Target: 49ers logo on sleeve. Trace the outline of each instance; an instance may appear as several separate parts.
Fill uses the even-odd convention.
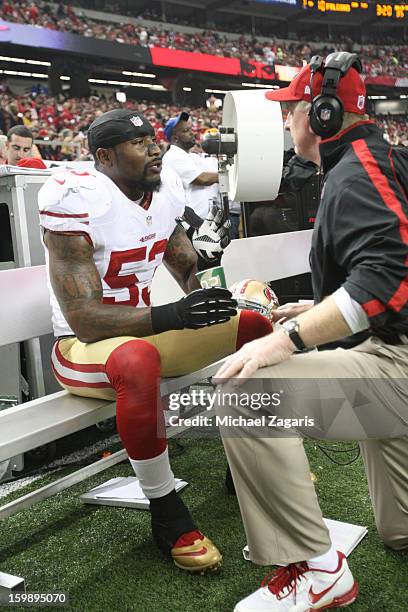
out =
[[[167,239],[163,239],[154,243],[148,253],[147,246],[121,251],[112,251],[110,258],[109,265],[103,280],[111,289],[127,289],[129,293],[129,300],[122,300],[109,296],[103,297],[103,303],[110,304],[138,306],[140,299],[140,295],[145,306],[150,306],[150,286],[145,286],[140,293],[138,284],[140,281],[135,273],[120,275],[123,265],[129,263],[142,262],[146,260],[149,262],[155,261],[156,257],[164,253],[166,249],[168,241]],[[157,263],[157,266],[161,262],[162,256]]]

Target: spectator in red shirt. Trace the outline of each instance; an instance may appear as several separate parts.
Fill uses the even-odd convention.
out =
[[[28,15],[31,22],[37,23],[39,15],[39,11],[35,3],[33,3],[29,6],[28,13]]]

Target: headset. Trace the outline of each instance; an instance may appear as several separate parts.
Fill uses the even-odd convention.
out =
[[[309,115],[310,121],[310,125],[314,133],[324,138],[330,138],[340,131],[342,125],[344,112],[343,104],[337,94],[338,86],[340,80],[348,71],[352,67],[362,74],[362,64],[357,54],[345,52],[334,52],[327,56],[326,60],[319,56],[313,56],[309,63],[311,72],[310,79],[310,93],[312,101],[312,106]],[[323,80],[321,93],[313,98],[312,82],[314,75],[319,71],[323,73]]]

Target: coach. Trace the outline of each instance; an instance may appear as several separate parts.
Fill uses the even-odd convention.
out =
[[[324,176],[324,184],[312,241],[311,264],[315,303],[312,307],[287,308],[284,329],[247,344],[227,361],[215,377],[220,383],[235,376],[234,386],[249,378],[263,379],[289,395],[286,409],[299,413],[313,408],[313,402],[300,393],[303,379],[313,379],[321,395],[323,386],[353,378],[362,393],[349,396],[350,420],[363,402],[367,429],[350,427],[349,438],[364,439],[361,446],[378,531],[386,544],[396,550],[408,549],[408,317],[408,286],[407,277],[408,241],[407,196],[396,173],[391,150],[381,132],[365,114],[365,88],[357,55],[341,52],[332,54],[324,61],[318,57],[312,58],[287,88],[267,93],[267,98],[287,104],[289,109],[289,126],[298,153],[309,160],[319,148]],[[248,429],[240,438],[228,437],[228,432],[221,432],[236,487],[252,560],[260,565],[287,564],[266,579],[261,588],[237,604],[236,612],[304,611],[350,605],[357,597],[358,587],[342,554],[334,549],[322,518],[302,442],[298,436],[266,439],[252,435]],[[342,439],[345,430],[334,419],[330,432],[320,431],[321,436]],[[337,343],[337,349],[302,353],[305,348]],[[322,402],[314,400],[324,418]],[[234,406],[234,412],[239,415],[243,408]]]

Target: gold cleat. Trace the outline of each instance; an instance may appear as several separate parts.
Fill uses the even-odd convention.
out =
[[[200,573],[215,572],[219,571],[222,561],[222,556],[213,542],[198,531],[194,531],[180,537],[171,550],[171,555],[176,566],[179,568],[192,573]]]

